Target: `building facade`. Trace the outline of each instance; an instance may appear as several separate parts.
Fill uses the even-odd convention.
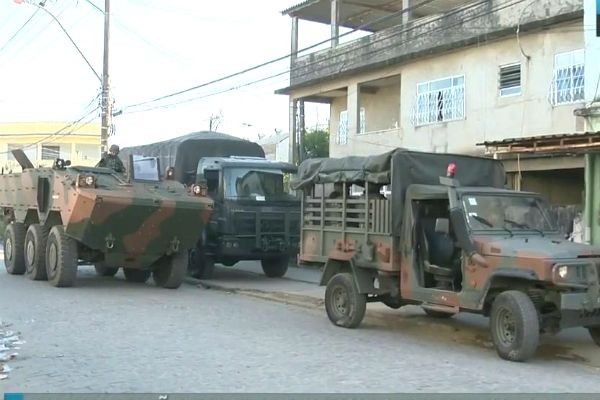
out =
[[[51,166],[56,158],[71,160],[72,164],[77,165],[93,166],[100,160],[100,125],[95,123],[77,125],[75,128],[66,122],[24,122],[20,123],[0,123],[0,166],[5,172],[12,171],[19,171],[20,167],[12,155],[10,150],[23,149],[35,166]]]
[[[591,62],[586,55],[583,0],[489,0],[485,1],[459,0],[371,0],[358,3],[341,0],[307,0],[285,11],[292,19],[292,50],[297,49],[298,21],[302,19],[331,24],[331,45],[328,49],[308,54],[300,53],[292,57],[289,86],[276,92],[288,95],[290,100],[290,130],[303,131],[297,124],[296,111],[301,103],[313,101],[330,104],[330,153],[333,157],[377,154],[399,147],[432,152],[445,152],[504,157],[510,185],[518,189],[542,192],[554,205],[583,208],[585,155],[571,152],[543,156],[509,151],[494,154],[495,147],[482,145],[533,137],[581,134],[591,129],[585,117],[577,113],[586,103],[585,90],[591,86],[586,69]],[[339,44],[339,26],[371,31],[368,35],[351,42]]]

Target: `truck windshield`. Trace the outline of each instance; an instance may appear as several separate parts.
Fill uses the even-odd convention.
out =
[[[284,190],[284,174],[281,170],[271,169],[230,168],[224,170],[225,186],[225,197],[232,199],[246,199],[258,201],[273,200],[285,200],[293,198]]]
[[[503,230],[518,231],[523,230],[543,232],[546,231],[554,231],[555,227],[548,217],[549,213],[545,204],[541,199],[529,196],[511,195],[493,195],[467,194],[462,197],[463,205],[468,222],[471,228],[475,230]]]

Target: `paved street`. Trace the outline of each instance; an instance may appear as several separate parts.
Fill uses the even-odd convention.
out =
[[[82,269],[76,288],[56,289],[44,282],[32,282],[23,277],[8,276],[2,266],[0,281],[1,320],[12,325],[9,329],[20,332],[23,341],[17,358],[7,363],[11,369],[6,380],[0,381],[0,391],[133,392],[401,392],[474,391],[501,392],[569,391],[600,392],[600,349],[594,346],[584,330],[575,330],[544,341],[536,358],[525,364],[509,363],[497,357],[488,339],[485,318],[465,316],[442,322],[427,319],[417,307],[394,311],[370,305],[365,323],[358,330],[345,330],[331,325],[314,294],[321,289],[312,284],[286,279],[273,280],[239,269],[218,271],[212,289],[188,283],[174,291],[126,283],[120,274],[115,278],[97,278],[90,267]],[[314,280],[316,272],[295,270],[290,271],[291,277],[308,281]],[[244,270],[258,270],[251,264],[245,264]]]

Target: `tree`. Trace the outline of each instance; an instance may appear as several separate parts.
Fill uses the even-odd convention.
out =
[[[320,158],[329,156],[329,131],[326,129],[311,129],[304,134],[303,147],[305,158]]]

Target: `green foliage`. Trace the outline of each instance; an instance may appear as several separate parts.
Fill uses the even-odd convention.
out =
[[[313,130],[308,130],[304,136],[303,147],[305,158],[320,158],[329,156],[329,131],[325,129],[311,129]]]

